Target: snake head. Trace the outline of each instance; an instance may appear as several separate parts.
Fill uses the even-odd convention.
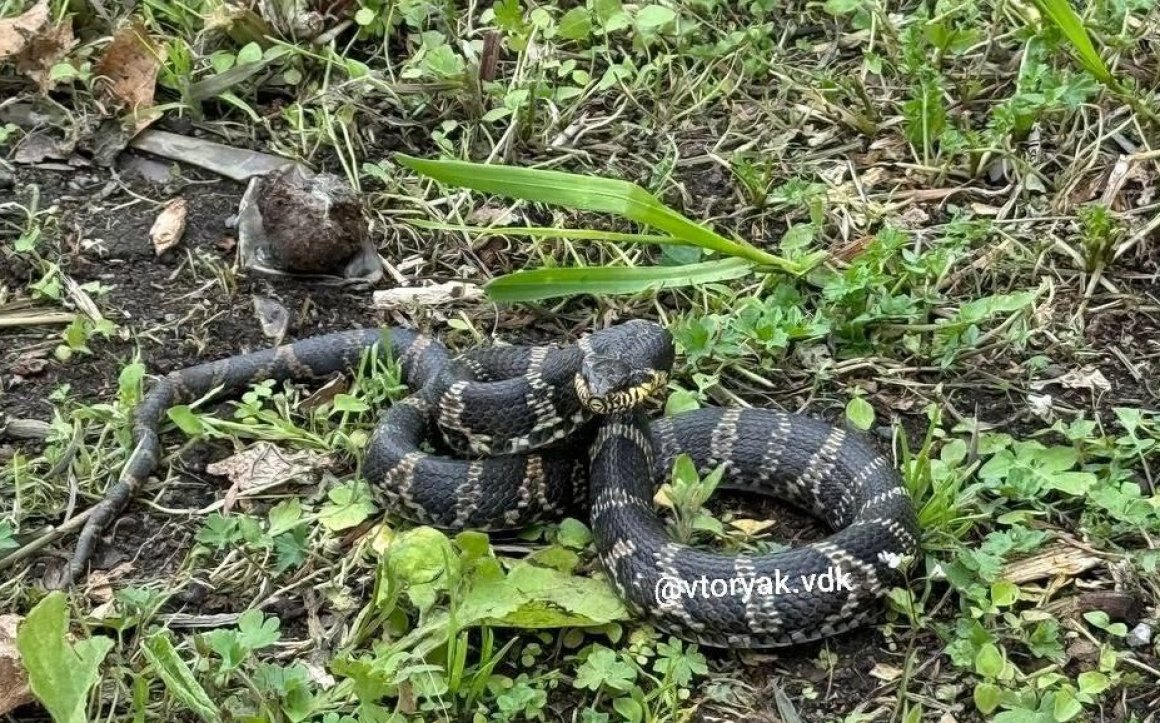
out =
[[[575,388],[582,405],[594,414],[606,414],[626,411],[635,407],[665,386],[668,379],[667,371],[653,368],[642,368],[615,357],[596,355],[589,355],[584,358],[575,380]]]

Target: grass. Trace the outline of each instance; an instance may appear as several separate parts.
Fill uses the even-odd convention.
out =
[[[0,611],[24,618],[15,644],[32,676],[32,691],[55,720],[474,721],[677,721],[765,716],[791,722],[1148,721],[1157,716],[1160,657],[1154,632],[1160,596],[1157,393],[1157,256],[1145,239],[1156,218],[1155,13],[1145,1],[1061,3],[828,1],[824,3],[587,1],[568,8],[506,0],[471,7],[440,0],[338,2],[313,40],[272,19],[217,3],[151,0],[136,7],[52,2],[51,17],[70,17],[78,44],[47,64],[57,83],[46,101],[11,62],[0,60],[0,85],[56,120],[38,127],[0,120],[0,361]],[[130,17],[142,21],[160,61],[155,100],[167,129],[287,155],[346,177],[364,196],[389,277],[402,286],[461,278],[487,286],[490,299],[391,312],[394,320],[437,330],[452,346],[554,340],[622,318],[656,318],[671,329],[681,351],[665,411],[745,403],[801,411],[864,431],[891,453],[920,512],[924,547],[904,586],[889,591],[882,621],[857,633],[773,654],[702,649],[659,634],[625,609],[599,573],[585,519],[565,519],[506,538],[412,528],[387,515],[357,471],[377,411],[404,393],[396,368],[366,362],[342,380],[303,388],[262,383],[233,403],[178,406],[165,418],[166,459],[106,543],[87,584],[66,596],[45,590],[80,523],[129,454],[131,412],[151,375],[264,344],[251,297],[276,296],[292,316],[291,336],[383,321],[364,295],[266,281],[236,269],[223,226],[241,191],[188,169],[161,186],[95,166],[64,172],[16,162],[22,144],[72,138],[89,155],[99,120],[124,117],[93,72],[105,47]],[[675,538],[738,551],[770,551],[818,533],[804,518],[717,491],[720,476],[679,467],[657,497]],[[191,204],[184,246],[156,260],[145,235],[158,209],[176,194]],[[0,17],[14,17],[30,3],[7,0]]]

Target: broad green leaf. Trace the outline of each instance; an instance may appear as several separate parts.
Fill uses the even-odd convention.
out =
[[[1073,719],[1082,712],[1083,709],[1081,704],[1069,689],[1065,688],[1058,691],[1055,696],[1053,707],[1053,715],[1055,723],[1065,723]]]
[[[976,656],[975,661],[975,669],[978,674],[988,678],[998,678],[1004,669],[1005,663],[1003,654],[997,646],[992,643],[988,643],[981,646]]]
[[[1018,586],[1011,582],[1006,580],[1001,580],[992,584],[990,594],[991,600],[993,604],[999,607],[1008,607],[1012,605],[1017,601],[1019,592]]]
[[[676,13],[671,9],[661,5],[652,4],[641,7],[637,12],[634,19],[637,28],[644,31],[653,30],[672,22],[676,17]]]
[[[422,610],[430,608],[436,600],[437,593],[448,588],[451,581],[459,575],[460,561],[446,535],[432,527],[418,527],[401,533],[394,541],[388,550],[385,563],[392,580],[403,585],[408,596],[415,605]]]
[[[1095,474],[1087,472],[1067,472],[1051,475],[1046,481],[1047,487],[1075,496],[1081,496],[1086,494],[1094,487],[1098,480]]]
[[[562,545],[569,548],[578,550],[582,549],[588,545],[592,538],[589,528],[581,521],[569,517],[562,520],[559,524],[559,528],[557,534],[557,541]]]
[[[185,434],[192,437],[200,436],[206,432],[205,426],[195,412],[188,405],[178,405],[167,410],[167,415],[172,422]]]
[[[487,534],[476,530],[467,530],[456,534],[455,539],[456,546],[462,551],[461,560],[468,561],[484,557],[490,552],[490,542]]]
[[[500,277],[487,284],[485,291],[492,300],[505,302],[530,301],[580,294],[631,294],[654,290],[720,282],[743,277],[751,273],[753,266],[743,259],[725,259],[682,266],[628,267],[543,268],[517,272]]]
[[[148,638],[143,645],[142,650],[147,660],[170,692],[185,706],[204,720],[211,723],[220,720],[217,710],[205,690],[196,679],[188,665],[178,656],[167,633],[162,632]]]
[[[523,628],[549,628],[600,625],[625,618],[627,613],[622,603],[608,585],[590,578],[571,575],[552,568],[540,567],[522,560],[506,576],[494,577],[476,582],[465,597],[458,613],[461,625],[485,624]]]
[[[302,506],[299,499],[295,497],[284,500],[275,505],[268,513],[269,523],[267,534],[272,538],[291,530],[302,522]]]
[[[984,715],[988,715],[998,708],[1001,696],[1001,689],[996,684],[983,682],[976,685],[973,694],[973,698],[976,706]]]
[[[32,609],[18,631],[16,642],[23,666],[27,672],[31,691],[50,713],[55,723],[86,723],[86,705],[89,692],[99,679],[99,666],[114,645],[113,639],[97,636],[70,643],[68,636],[69,614],[66,605],[66,595],[60,591],[50,593]]]
[[[1110,681],[1107,675],[1098,671],[1085,671],[1077,676],[1077,681],[1080,691],[1089,695],[1097,695],[1105,691],[1110,685]]]
[[[592,24],[591,16],[585,7],[574,7],[561,18],[558,25],[558,35],[564,39],[573,40],[584,40],[590,36]]]
[[[267,617],[260,609],[252,608],[242,613],[238,619],[238,642],[251,651],[258,650],[274,645],[281,638],[279,617],[273,616]]]
[[[613,707],[625,723],[639,723],[643,720],[644,710],[641,704],[629,697],[614,698]]]
[[[615,214],[660,230],[696,245],[728,255],[745,258],[755,263],[779,268],[796,273],[801,271],[796,264],[763,251],[745,242],[731,240],[685,217],[636,184],[621,180],[567,173],[559,171],[447,160],[429,160],[396,154],[396,160],[405,167],[446,184],[523,200],[557,205],[575,209]]]
[[[331,532],[344,530],[359,525],[374,512],[374,506],[371,500],[369,488],[364,483],[348,483],[330,490],[328,494],[329,502],[323,505],[319,513],[319,521]]]
[[[861,430],[865,431],[870,429],[874,422],[875,416],[875,412],[871,404],[864,397],[852,397],[848,403],[845,411],[847,419],[856,427]]]

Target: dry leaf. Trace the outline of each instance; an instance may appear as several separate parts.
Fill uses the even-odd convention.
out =
[[[34,698],[29,690],[27,676],[20,662],[20,657],[15,643],[18,627],[24,618],[17,615],[0,615],[0,717],[19,706],[32,702]]]
[[[273,339],[276,345],[280,343],[286,332],[289,321],[289,313],[284,306],[274,299],[266,297],[254,296],[253,301],[254,309],[264,336]]]
[[[1111,391],[1111,385],[1101,371],[1093,366],[1086,366],[1081,369],[1071,371],[1055,379],[1033,381],[1029,385],[1031,389],[1039,391],[1052,384],[1057,384],[1070,389],[1089,389],[1101,392]]]
[[[338,373],[315,392],[300,402],[298,406],[301,411],[312,411],[331,402],[338,394],[345,393],[348,388],[344,374]]]
[[[88,577],[89,590],[88,596],[101,604],[110,602],[113,597],[113,583],[133,569],[132,561],[126,561],[107,571],[96,570],[90,573]]]
[[[49,21],[49,5],[47,0],[42,0],[23,14],[13,18],[0,19],[0,59],[17,56],[23,51],[32,38],[43,32]]]
[[[1031,556],[1010,562],[1003,567],[1000,574],[1002,578],[1018,585],[1030,582],[1057,577],[1073,578],[1105,563],[1103,559],[1084,550],[1066,544],[1055,544]]]
[[[1040,395],[1032,394],[1027,394],[1028,406],[1032,413],[1044,420],[1050,420],[1053,414],[1052,406],[1053,402],[1053,397],[1049,394]]]
[[[738,519],[733,521],[729,524],[741,531],[747,536],[751,537],[774,526],[776,523],[771,520]]]
[[[103,87],[111,103],[133,112],[136,119],[134,131],[140,131],[158,116],[140,112],[153,106],[156,79],[161,65],[160,55],[143,24],[139,21],[118,31],[94,67],[94,73],[105,80]]]
[[[174,246],[180,241],[185,229],[187,210],[187,203],[181,197],[170,201],[158,216],[151,229],[150,234],[157,257]]]
[[[48,0],[42,0],[20,16],[0,20],[0,60],[13,58],[18,71],[27,75],[35,81],[44,93],[52,88],[51,70],[67,53],[74,43],[70,18],[58,24],[52,22]]]
[[[226,495],[224,506],[229,509],[239,493],[257,488],[266,488],[299,478],[311,476],[316,470],[323,468],[331,463],[330,456],[304,452],[287,453],[269,442],[260,442],[228,458],[207,465],[206,470],[209,474],[230,478],[231,486]]]
[[[903,673],[902,669],[890,665],[885,663],[878,663],[869,672],[870,676],[885,682],[890,682],[899,679]]]

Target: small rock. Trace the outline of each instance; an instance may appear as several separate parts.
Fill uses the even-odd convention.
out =
[[[1153,635],[1153,629],[1149,624],[1142,622],[1136,625],[1126,636],[1126,642],[1129,647],[1144,647],[1150,643]]]
[[[14,175],[11,171],[1,168],[0,169],[0,189],[9,189],[14,187],[15,183],[15,179]]]

